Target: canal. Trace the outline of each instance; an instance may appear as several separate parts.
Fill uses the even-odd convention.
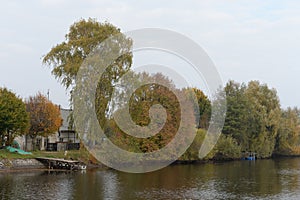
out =
[[[238,161],[214,164],[173,165],[165,168],[159,171],[143,174],[129,174],[120,172],[113,170],[89,170],[85,172],[46,172],[42,171],[28,172],[18,172],[8,173],[0,172],[0,199],[63,199],[120,199],[124,200],[139,199],[240,199],[300,199],[300,158],[280,158],[282,159],[247,161]]]

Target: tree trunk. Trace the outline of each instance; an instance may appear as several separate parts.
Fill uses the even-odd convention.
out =
[[[4,146],[9,146],[10,144],[9,143],[10,139],[10,135],[8,130],[7,129],[7,134],[6,145]]]
[[[27,151],[27,135],[25,135],[25,151]]]
[[[3,146],[4,144],[4,134],[1,133],[1,139],[0,143],[1,141],[0,145]]]
[[[36,137],[32,137],[32,150],[34,151],[36,149],[36,145],[35,147],[36,143]]]

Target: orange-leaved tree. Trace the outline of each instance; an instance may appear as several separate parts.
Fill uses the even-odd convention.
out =
[[[29,114],[30,118],[30,126],[28,134],[34,139],[33,142],[37,136],[42,136],[46,137],[53,134],[58,130],[62,123],[62,120],[59,107],[50,101],[43,95],[39,92],[34,96],[30,96],[26,102],[26,109]]]

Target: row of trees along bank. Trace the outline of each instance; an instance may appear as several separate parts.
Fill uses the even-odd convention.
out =
[[[268,158],[274,155],[295,156],[300,154],[300,120],[299,122],[300,111],[297,107],[284,109],[280,107],[280,102],[275,89],[270,89],[266,84],[262,84],[257,81],[251,81],[247,84],[243,83],[241,84],[233,81],[229,81],[224,88],[227,102],[227,110],[224,127],[222,131],[222,134],[213,150],[207,157],[207,159],[237,159],[242,157],[244,152],[255,152],[259,158]],[[194,143],[182,158],[184,160],[188,159],[192,160],[197,159],[197,155],[195,151],[199,149],[204,138],[206,130],[199,129]]]
[[[240,158],[245,151],[256,152],[259,158],[267,158],[273,154],[292,155],[299,155],[299,110],[295,108],[282,109],[275,89],[270,89],[266,84],[262,84],[257,81],[252,81],[247,84],[240,84],[230,80],[223,90],[225,91],[227,103],[227,113],[223,132],[216,146],[206,158],[223,159],[231,159]],[[132,119],[137,124],[143,126],[149,124],[149,109],[151,105],[159,103],[167,108],[167,120],[171,123],[166,125],[158,135],[144,140],[139,140],[129,136],[122,132],[111,117],[113,113],[122,111],[122,105],[117,103],[123,101],[112,101],[112,91],[125,91],[119,86],[132,87],[128,85],[117,84],[125,73],[132,73],[132,83],[140,82],[142,78],[155,79],[159,78],[170,87],[174,87],[173,83],[161,74],[135,74],[131,72],[132,54],[129,50],[134,42],[123,34],[119,48],[119,52],[126,52],[108,67],[100,79],[96,93],[95,106],[98,119],[107,136],[115,143],[125,149],[135,152],[149,152],[157,150],[169,142],[176,130],[176,121],[178,117],[177,103],[170,91],[166,88],[151,84],[146,85],[136,90],[133,96],[130,109]],[[70,96],[72,101],[72,92],[76,86],[75,81],[76,75],[83,61],[91,51],[107,38],[116,34],[121,34],[120,29],[107,22],[101,23],[94,19],[83,19],[72,24],[63,42],[54,46],[43,58],[43,63],[52,68],[52,74],[71,92]],[[188,95],[192,90],[196,95],[199,105],[200,115],[194,116],[197,126],[198,133],[192,145],[180,159],[187,160],[197,160],[199,150],[209,124],[211,109],[211,102],[199,88],[185,88],[177,89],[179,94]]]

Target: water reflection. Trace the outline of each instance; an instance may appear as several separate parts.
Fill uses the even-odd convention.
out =
[[[77,183],[73,189],[73,199],[118,199],[119,195],[119,182],[117,178],[117,173],[116,175],[115,171],[109,170],[103,170],[101,171],[89,171],[85,174],[77,174],[74,178],[76,182]]]
[[[243,161],[215,164],[187,165],[176,165],[170,166],[159,171],[145,174],[131,174],[119,172],[112,170],[101,170],[87,171],[86,173],[74,172],[42,172],[0,173],[0,199],[90,199],[300,199],[300,193],[299,177],[300,171],[300,158],[293,159],[266,160],[250,161]]]
[[[59,174],[55,173],[45,174],[45,172],[33,172],[21,173],[18,172],[14,173],[9,173],[5,174],[1,173],[0,176],[0,189],[1,199],[71,199],[72,189],[74,184],[73,180],[68,178],[68,174],[62,173]]]

